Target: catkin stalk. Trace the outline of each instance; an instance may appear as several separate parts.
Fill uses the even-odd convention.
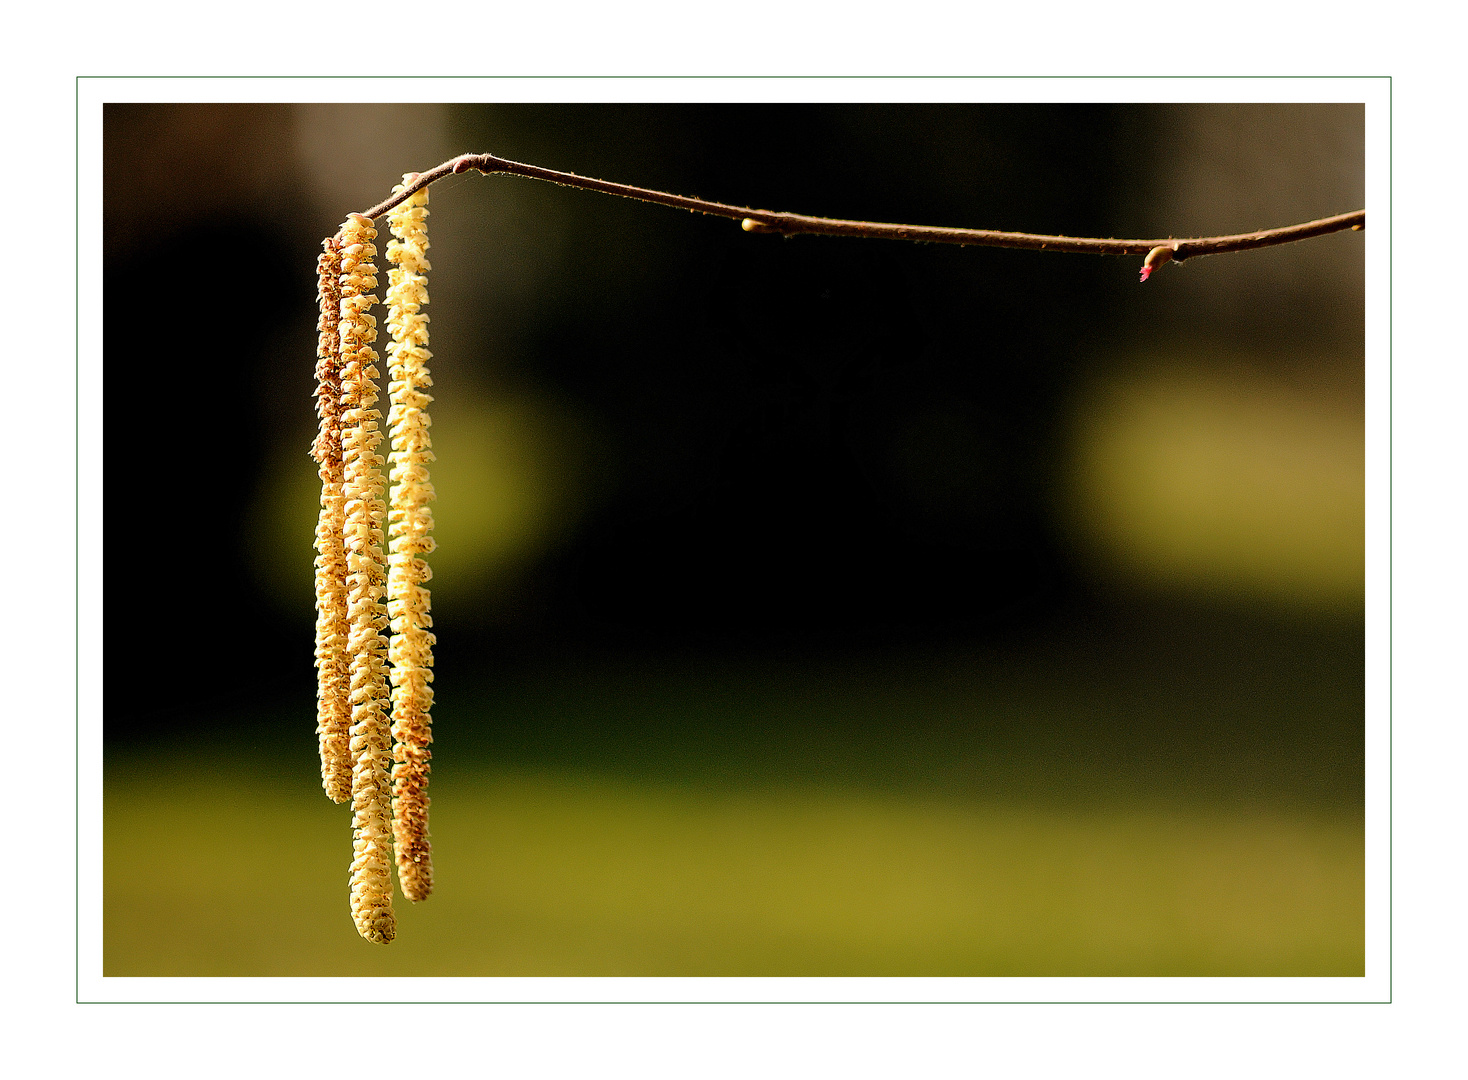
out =
[[[367,312],[376,301],[374,229],[370,218],[353,213],[341,229],[341,363],[346,516],[345,541],[349,579],[348,613],[350,632],[352,720],[350,734],[354,844],[350,889],[352,914],[359,933],[369,941],[386,944],[395,936],[391,878],[391,815],[389,773],[392,750],[387,708],[385,649],[385,570],[382,552],[384,517],[382,458],[376,451],[382,437],[378,429],[376,352],[370,346],[376,338],[375,319]]]
[[[347,565],[344,545],[345,513],[340,362],[340,252],[332,239],[326,239],[318,263],[319,334],[316,395],[320,429],[312,448],[322,483],[319,518],[315,538],[316,641],[315,660],[318,676],[318,707],[317,730],[324,791],[335,802],[346,802],[351,793],[351,760],[347,741],[350,722],[347,605]]]
[[[400,887],[411,902],[425,900],[434,888],[428,825],[433,658],[429,590],[425,587],[432,573],[422,556],[434,550],[430,502],[434,497],[427,466],[433,461],[427,407],[432,398],[424,390],[433,384],[428,369],[428,316],[420,311],[427,302],[427,189],[421,190],[388,214],[394,240],[387,245],[386,258],[397,266],[389,272],[388,306],[391,449],[389,531],[388,609],[393,633],[388,650],[391,663],[395,853]]]

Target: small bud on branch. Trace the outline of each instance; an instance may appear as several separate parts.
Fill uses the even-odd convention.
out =
[[[1140,272],[1140,281],[1145,282],[1153,271],[1175,258],[1173,250],[1170,246],[1161,245],[1154,248],[1148,253]]]

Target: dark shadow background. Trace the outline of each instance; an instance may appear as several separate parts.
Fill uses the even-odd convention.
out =
[[[464,401],[521,404],[548,511],[491,574],[451,573],[448,535],[435,585],[438,765],[469,760],[691,782],[770,779],[1067,800],[1080,793],[1279,802],[1360,810],[1363,772],[1363,616],[1359,600],[1295,603],[1105,568],[1070,501],[1074,418],[1092,385],[1139,354],[1201,356],[1211,372],[1279,375],[1359,412],[1363,340],[1361,238],[1349,235],[1166,269],[1140,288],[1136,260],[742,233],[734,223],[511,178],[455,177],[432,189],[433,365],[444,449]],[[278,551],[265,522],[309,461],[317,245],[346,213],[379,200],[404,173],[469,149],[718,201],[841,217],[1105,236],[1193,235],[1274,226],[1353,209],[1363,203],[1360,106],[551,105],[467,106],[108,105],[105,116],[106,738],[110,762],[225,741],[307,767],[314,748],[310,527]],[[136,690],[160,662],[160,622],[172,691],[165,702]],[[300,594],[272,583],[270,564],[299,563]],[[452,513],[447,470],[436,514]]]

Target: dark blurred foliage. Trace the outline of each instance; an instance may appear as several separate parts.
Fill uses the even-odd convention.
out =
[[[1058,426],[1070,390],[1093,357],[1148,322],[1132,266],[1111,259],[823,238],[752,237],[728,222],[547,186],[534,204],[555,204],[570,248],[536,297],[525,337],[481,377],[546,385],[595,420],[599,496],[573,536],[528,569],[510,615],[478,625],[438,625],[441,692],[467,694],[549,666],[573,670],[608,655],[801,657],[997,647],[1067,624],[1094,642],[1116,623],[1068,554],[1054,508]],[[220,710],[311,698],[310,622],[285,616],[258,593],[247,566],[245,513],[268,447],[289,432],[308,448],[316,246],[348,206],[321,217],[288,144],[286,107],[109,106],[106,115],[106,718],[109,740],[180,729]],[[1160,106],[675,106],[547,105],[455,108],[452,150],[486,149],[519,160],[732,203],[841,217],[1109,236],[1139,227],[1137,168],[1158,150]],[[1359,635],[1334,629],[1304,651],[1353,685]],[[165,658],[173,695],[163,703],[134,689]],[[198,109],[198,145],[178,145],[178,110]],[[180,200],[204,211],[173,217]]]
[[[733,639],[758,645],[947,636],[1046,615],[1073,590],[1044,521],[1048,432],[1066,367],[1097,325],[1097,266],[1073,259],[1058,268],[977,251],[965,262],[921,247],[743,237],[722,222],[673,221],[658,226],[685,234],[650,305],[634,321],[595,302],[555,328],[547,355],[598,359],[555,371],[556,381],[600,405],[618,432],[638,431],[630,453],[662,459],[663,484],[630,492],[606,509],[576,563],[577,600],[590,624],[643,637]],[[730,109],[673,111],[653,138],[677,145],[693,130],[700,144],[688,171],[667,169],[653,181],[673,190],[715,191],[763,206],[827,206],[831,215],[947,221],[960,210],[944,201],[915,151],[928,141],[972,149],[981,119],[954,108],[926,110],[904,123],[900,110],[768,110],[742,115]],[[994,201],[996,217],[1041,220],[1040,204],[1054,197],[1056,215],[1078,230],[1096,226],[1111,178],[1103,169],[1094,184],[1060,184],[1052,174],[1108,138],[1115,122],[1106,110],[1077,110],[1051,118],[1044,140],[1028,140],[1019,116],[986,138],[1007,138],[1018,174],[1049,179]],[[587,150],[597,170],[612,176],[635,168],[611,145],[596,139]],[[604,133],[628,129],[636,117],[618,109],[589,123]]]

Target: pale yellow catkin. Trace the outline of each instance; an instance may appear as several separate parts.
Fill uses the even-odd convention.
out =
[[[433,461],[427,408],[432,398],[424,390],[433,384],[428,369],[428,316],[420,311],[427,302],[427,190],[423,188],[389,213],[388,220],[395,239],[387,245],[386,258],[397,266],[389,272],[388,302],[390,427],[390,478],[388,607],[393,634],[390,641],[394,752],[393,823],[399,884],[405,896],[415,902],[426,899],[434,887],[428,826],[433,647],[428,581],[433,575],[422,556],[434,550],[430,502],[434,497],[427,466]],[[405,186],[416,174],[406,174]]]
[[[315,538],[316,643],[315,660],[318,676],[318,705],[317,728],[323,788],[333,802],[346,802],[351,793],[351,760],[347,741],[350,723],[346,553],[344,546],[345,508],[342,445],[340,358],[340,252],[332,239],[326,239],[318,263],[318,296],[320,311],[318,325],[317,402],[319,432],[312,448],[322,483],[319,517]]]
[[[382,437],[378,429],[376,352],[370,346],[376,338],[375,320],[368,312],[376,301],[374,228],[370,218],[353,213],[341,228],[341,363],[346,516],[345,541],[349,579],[348,613],[350,632],[352,724],[350,734],[354,852],[351,868],[350,897],[353,919],[360,934],[369,941],[386,944],[395,936],[391,875],[391,799],[389,773],[392,751],[388,716],[385,654],[385,569],[382,551],[384,518],[382,456],[376,453]]]

